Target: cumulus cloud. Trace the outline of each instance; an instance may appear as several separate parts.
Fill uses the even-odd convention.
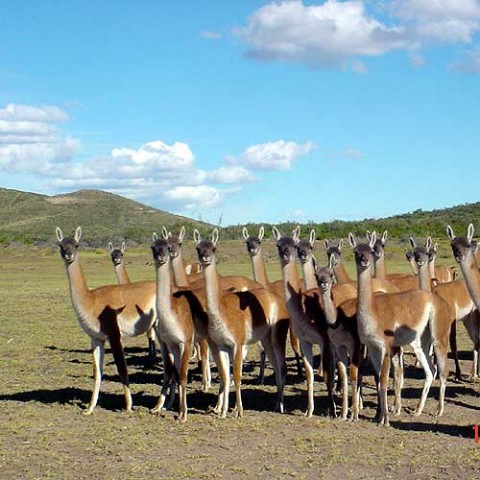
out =
[[[357,73],[365,73],[364,64],[358,64],[358,58],[377,56],[396,50],[417,51],[425,45],[455,43],[471,43],[474,34],[480,30],[480,0],[394,0],[382,3],[383,7],[380,15],[374,2],[355,0],[340,1],[330,0],[314,5],[306,5],[300,0],[293,1],[271,2],[255,11],[249,18],[246,25],[234,32],[247,46],[246,55],[257,60],[278,60],[302,63],[314,68],[348,68]]]
[[[313,150],[316,145],[312,142],[308,142],[304,144],[300,144],[290,141],[279,140],[279,141],[255,145],[248,147],[239,158],[238,161],[253,169],[260,170],[290,170],[297,159]],[[229,162],[233,161],[230,157]]]

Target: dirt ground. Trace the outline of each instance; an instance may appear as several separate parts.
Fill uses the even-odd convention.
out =
[[[155,404],[161,378],[161,363],[149,368],[146,362],[146,338],[138,337],[125,343],[135,410],[129,414],[123,411],[123,393],[110,352],[107,357],[99,404],[93,415],[86,417],[81,412],[89,400],[92,384],[89,340],[76,323],[71,307],[63,267],[56,256],[25,259],[2,256],[0,260],[0,423],[0,479],[139,479],[154,478],[177,479],[245,479],[249,478],[272,479],[478,479],[480,475],[480,444],[475,443],[474,426],[480,423],[480,401],[478,383],[448,381],[445,415],[439,419],[432,416],[437,404],[438,382],[434,383],[423,414],[417,418],[410,414],[420,395],[423,374],[414,366],[413,356],[407,351],[403,411],[400,417],[391,417],[391,428],[377,427],[373,422],[376,402],[372,376],[365,376],[365,407],[358,422],[348,423],[328,418],[325,386],[317,374],[315,386],[315,414],[310,420],[303,417],[306,406],[306,385],[296,377],[294,358],[289,354],[285,405],[288,412],[282,415],[274,412],[275,396],[272,369],[267,370],[266,386],[257,386],[258,352],[254,346],[250,350],[245,367],[243,394],[245,413],[243,419],[220,419],[208,410],[216,402],[217,382],[207,394],[200,391],[200,372],[192,361],[188,394],[189,418],[185,425],[176,421],[176,406],[164,415],[154,415],[149,411]],[[463,372],[468,375],[471,365],[471,345],[461,324],[458,328]],[[91,272],[103,266],[99,260],[89,259]]]

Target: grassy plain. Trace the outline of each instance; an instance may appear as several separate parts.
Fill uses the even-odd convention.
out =
[[[406,354],[406,380],[403,395],[405,408],[400,417],[392,417],[392,428],[379,428],[372,423],[375,401],[372,376],[365,377],[365,407],[360,421],[351,425],[326,417],[326,394],[324,386],[317,377],[314,419],[305,419],[306,395],[305,383],[296,380],[293,359],[289,354],[286,400],[287,413],[283,415],[271,412],[276,398],[270,369],[265,387],[256,385],[258,358],[255,346],[250,350],[246,365],[243,391],[245,412],[244,419],[218,419],[206,410],[215,403],[216,383],[208,394],[200,392],[200,375],[193,362],[188,397],[190,412],[187,424],[178,424],[174,410],[160,417],[150,414],[160,388],[161,365],[146,369],[146,338],[138,337],[125,343],[135,410],[129,415],[123,411],[123,395],[111,355],[107,353],[99,406],[91,417],[80,414],[90,396],[92,385],[89,339],[78,326],[71,306],[64,266],[56,249],[3,249],[0,253],[0,479],[149,479],[153,478],[284,479],[477,479],[480,475],[480,444],[475,444],[473,426],[480,423],[480,401],[477,384],[448,382],[445,414],[441,419],[433,418],[439,386],[435,383],[422,416],[415,418],[409,414],[419,397],[422,375],[415,367],[411,354]],[[116,282],[107,251],[81,249],[80,255],[88,283],[91,287]],[[251,274],[242,242],[220,244],[220,268],[223,272]],[[126,252],[127,266],[133,280],[154,279],[149,248]],[[471,345],[461,324],[458,328],[463,371],[468,374],[471,364]],[[278,278],[279,272],[272,244],[265,246],[271,277]],[[407,269],[399,251],[389,264],[394,272]],[[187,258],[193,258],[191,246],[187,246]],[[351,273],[351,259],[346,255]],[[447,257],[442,263],[452,263]]]

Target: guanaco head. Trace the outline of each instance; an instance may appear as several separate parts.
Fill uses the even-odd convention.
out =
[[[369,269],[373,265],[375,257],[374,252],[374,246],[377,239],[376,237],[376,233],[375,231],[371,233],[369,243],[357,243],[353,234],[350,232],[348,237],[350,245],[353,249],[356,266],[358,271],[363,271]]]
[[[386,243],[388,235],[387,229],[382,233],[382,237],[377,238],[374,244],[373,249],[374,255],[376,260],[380,259],[384,256]],[[367,232],[366,236],[368,241],[370,242],[372,233],[368,232]]]
[[[124,255],[125,249],[126,248],[125,241],[123,241],[120,247],[115,248],[111,241],[110,243],[109,241],[108,247],[110,254],[112,262],[114,266],[118,266],[122,264]]]
[[[276,240],[276,244],[280,260],[283,265],[285,265],[289,263],[295,259],[295,255],[296,245],[299,242],[300,228],[297,226],[293,233],[293,237],[283,236],[277,228],[274,225],[272,230],[274,239]]]
[[[335,240],[331,240],[325,239],[324,242],[325,247],[328,261],[330,261],[330,258],[333,254],[335,261],[335,266],[341,262],[343,243],[343,239]]]
[[[335,282],[335,274],[333,268],[333,262],[335,261],[333,255],[329,258],[329,265],[326,267],[317,267],[315,264],[315,276],[319,289],[323,292],[327,292],[331,290],[332,286]]]
[[[462,263],[467,259],[469,254],[474,255],[477,248],[477,242],[473,240],[474,228],[473,224],[469,224],[467,231],[467,236],[461,237],[456,237],[451,226],[449,224],[447,227],[447,233],[450,239],[452,251],[455,259],[458,263]]]
[[[207,266],[211,264],[215,263],[216,255],[216,246],[218,241],[219,235],[218,229],[216,227],[212,233],[211,239],[202,240],[199,232],[196,228],[194,231],[194,240],[196,244],[196,247],[198,259],[202,266]]]
[[[312,229],[309,236],[309,240],[299,240],[296,246],[297,255],[301,263],[305,264],[311,260],[313,253],[316,234],[314,229]]]
[[[411,235],[409,238],[410,244],[412,247],[414,260],[419,268],[423,266],[428,264],[431,260],[430,250],[431,248],[432,240],[430,236],[427,239],[424,246],[422,245],[417,245],[413,237]]]
[[[79,243],[82,233],[81,227],[79,225],[75,232],[74,237],[64,237],[62,231],[59,227],[56,227],[56,236],[58,241],[57,243],[60,249],[60,253],[66,264],[72,264],[76,258]]]
[[[168,240],[164,238],[159,238],[155,232],[154,232],[152,237],[153,241],[151,245],[151,249],[153,257],[154,266],[158,267],[167,263],[170,257],[170,245]]]
[[[169,231],[167,237],[165,237],[165,231],[164,233],[164,237],[169,243],[171,248],[170,253],[171,258],[177,258],[181,253],[182,246],[186,231],[184,226],[182,226],[180,231],[178,235],[172,235]]]
[[[264,228],[265,227],[261,226],[257,237],[253,236],[250,236],[246,227],[244,227],[242,231],[246,243],[248,254],[249,252],[250,257],[254,257],[254,256],[258,255],[261,249],[262,240],[264,236]]]

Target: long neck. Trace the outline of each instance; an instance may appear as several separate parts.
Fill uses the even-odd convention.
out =
[[[74,309],[78,315],[83,315],[85,309],[89,308],[92,298],[91,293],[87,287],[85,279],[78,256],[72,263],[67,265],[67,274],[72,304]]]
[[[261,284],[263,286],[267,288],[269,287],[269,282],[264,261],[262,255],[261,250],[259,250],[257,254],[251,257],[254,280]]]
[[[314,269],[313,260],[309,259],[306,263],[301,262],[303,276],[304,286],[306,290],[317,287],[317,283],[315,277],[315,273]]]
[[[206,301],[207,311],[209,315],[210,321],[213,322],[218,316],[220,312],[220,292],[219,275],[216,266],[215,262],[214,262],[204,267],[205,288],[206,292]]]
[[[386,274],[385,259],[385,255],[380,256],[382,257],[376,259],[374,265],[374,277],[381,280],[385,280],[387,275]]]
[[[293,261],[286,263],[282,263],[281,267],[285,293],[285,300],[290,316],[301,315],[302,310],[302,304],[301,299],[302,295],[300,277],[299,279],[296,263]]]
[[[156,271],[157,299],[156,298],[157,305],[157,309],[159,313],[165,312],[169,312],[171,309],[171,302],[172,304],[171,296],[172,294],[171,277],[170,260],[165,263],[157,266]]]
[[[428,262],[423,265],[418,267],[419,285],[420,290],[432,291],[431,284],[431,270],[430,266],[432,262]]]
[[[371,270],[370,268],[360,271],[357,266],[358,295],[357,298],[357,315],[358,329],[360,334],[365,334],[371,329],[374,316],[372,292],[372,283]]]
[[[348,283],[352,281],[352,280],[348,274],[343,263],[343,261],[339,261],[335,267],[334,270],[335,275],[338,283]]]
[[[115,266],[115,272],[117,279],[118,284],[127,284],[131,283],[131,281],[129,277],[125,266],[123,262],[118,265]]]
[[[177,287],[189,287],[190,283],[184,267],[182,255],[178,254],[176,257],[171,259],[173,271],[174,280]]]
[[[331,290],[324,291],[320,289],[320,296],[325,318],[327,324],[332,326],[336,323],[337,319],[337,309],[334,303]]]
[[[472,253],[468,253],[467,258],[460,263],[461,268],[468,290],[473,301],[478,310],[480,308],[480,274],[477,263],[475,257]]]
[[[430,277],[430,278],[434,278],[435,276],[435,260],[432,260],[428,262],[428,266]]]

